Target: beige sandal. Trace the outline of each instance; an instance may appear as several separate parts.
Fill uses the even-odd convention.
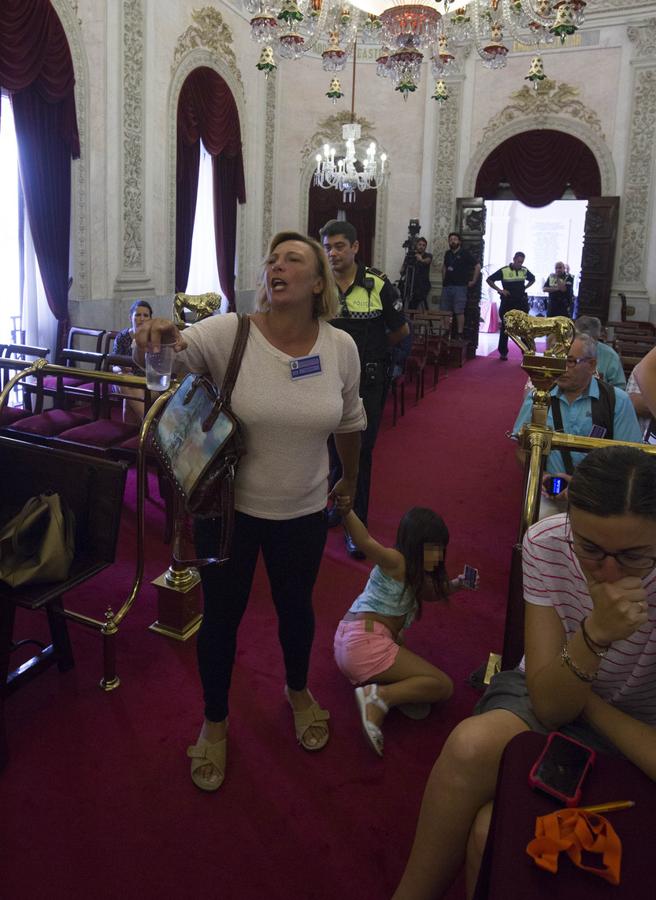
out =
[[[218,790],[224,780],[226,767],[227,743],[227,737],[215,743],[211,743],[205,739],[199,738],[198,743],[187,748],[187,756],[191,758],[191,778],[195,785],[202,790],[211,792]],[[210,763],[218,773],[218,780],[201,776],[200,770]]]
[[[330,717],[329,711],[320,708],[320,707],[311,694],[309,694],[312,700],[312,705],[305,710],[297,711],[291,706],[294,718],[295,731],[298,742],[306,751],[317,751],[323,749],[326,745],[330,736],[327,722]],[[319,738],[312,737],[306,733],[313,727],[320,729],[322,733]],[[289,690],[285,686],[285,694],[289,702]]]

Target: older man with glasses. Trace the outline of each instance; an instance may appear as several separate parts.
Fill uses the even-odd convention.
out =
[[[566,370],[558,379],[551,391],[551,404],[546,423],[555,430],[574,435],[589,436],[641,443],[642,433],[632,403],[624,391],[607,384],[595,377],[597,348],[597,342],[588,334],[578,334],[570,347]],[[567,483],[584,454],[562,450],[553,450],[548,456],[545,467],[545,480],[550,475],[557,475]],[[525,397],[512,431],[517,434],[523,426],[531,421],[532,397],[530,393]],[[557,496],[559,501],[564,501],[567,496],[567,489]],[[524,464],[525,451],[518,451],[520,462]]]

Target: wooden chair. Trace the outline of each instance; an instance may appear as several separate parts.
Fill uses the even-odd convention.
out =
[[[28,384],[22,384],[17,395],[19,402],[0,411],[0,426],[10,425],[35,413],[41,412],[43,401],[43,378],[38,376]],[[22,367],[20,363],[30,362],[40,358],[47,358],[49,349],[21,344],[0,345],[0,392],[11,378]],[[13,365],[11,361],[17,361],[20,365]]]
[[[12,589],[0,581],[0,769],[7,760],[7,745],[4,724],[4,700],[7,695],[53,663],[63,672],[71,668],[74,662],[63,609],[62,595],[100,572],[114,561],[126,478],[126,466],[119,463],[76,454],[0,436],[0,479],[2,498],[3,521],[7,521],[18,511],[29,497],[47,491],[59,492],[75,515],[76,529],[75,557],[68,577],[64,582],[29,585]],[[52,642],[13,672],[8,669],[13,646],[13,631],[17,606],[33,612],[46,611]]]
[[[640,360],[656,346],[656,336],[641,335],[639,338],[629,338],[625,336],[615,340],[615,348],[621,359],[622,365],[627,378],[635,366]]]

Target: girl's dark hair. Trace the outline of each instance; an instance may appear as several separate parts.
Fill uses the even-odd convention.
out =
[[[130,308],[130,316],[140,307],[144,307],[148,309],[152,318],[153,311],[151,306],[148,301],[139,299],[134,301]]]
[[[405,589],[411,590],[417,602],[417,619],[421,618],[422,606],[422,596],[425,592],[426,582],[430,581],[438,598],[445,601],[448,596],[448,578],[444,558],[433,572],[427,574],[424,570],[424,544],[436,544],[443,548],[445,554],[449,539],[449,531],[442,518],[430,509],[421,507],[413,507],[404,514],[398,528],[395,546],[403,556],[406,564]]]
[[[577,465],[568,488],[568,506],[602,517],[616,516],[630,514],[656,520],[656,458],[648,453],[637,448],[616,446],[598,449],[591,452]]]

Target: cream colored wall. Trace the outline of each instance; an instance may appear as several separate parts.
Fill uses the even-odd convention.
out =
[[[89,298],[167,295],[172,289],[171,239],[174,207],[171,148],[174,132],[172,87],[184,61],[173,67],[175,49],[202,3],[191,0],[52,0],[65,26],[75,61],[84,158],[74,165],[74,296]],[[376,76],[374,64],[358,63],[356,113],[369,121],[374,138],[388,154],[391,177],[378,220],[377,263],[395,277],[401,264],[409,217],[419,217],[439,259],[452,221],[453,199],[466,192],[472,161],[487,149],[479,142],[497,116],[511,104],[511,95],[523,86],[531,54],[518,54],[499,72],[488,72],[472,54],[466,62],[461,83],[454,89],[462,108],[445,111],[429,98],[434,84],[425,66],[420,89],[404,102],[391,85]],[[325,96],[329,79],[316,58],[294,62],[282,61],[276,76],[268,82],[255,67],[260,49],[250,38],[247,19],[238,4],[214,3],[231,33],[235,62],[230,70],[240,111],[246,169],[247,203],[240,211],[238,289],[252,289],[268,233],[284,227],[303,228],[304,197],[311,169],[306,150],[326,117],[350,107],[351,68],[341,74],[345,97],[335,108]],[[597,137],[619,194],[624,188],[631,125],[642,120],[632,112],[636,48],[627,35],[627,6],[616,0],[598,0],[601,27],[590,32],[587,47],[546,51],[543,55],[548,77],[576,88],[578,101],[598,117]],[[654,193],[650,194],[642,270],[630,289],[649,315],[648,298],[656,298],[656,230],[651,212]],[[140,101],[142,128],[136,141],[126,143],[126,98]],[[642,22],[656,13],[656,3],[633,2]],[[136,252],[130,261],[124,232],[136,224]],[[139,67],[132,56],[124,59],[124,47],[135,45],[143,48],[143,65]],[[230,62],[203,48],[193,52],[215,58],[218,71]],[[125,22],[140,23],[141,32],[126,34]],[[125,209],[126,197],[136,204],[136,216]],[[134,182],[134,191],[125,193],[126,178]]]

